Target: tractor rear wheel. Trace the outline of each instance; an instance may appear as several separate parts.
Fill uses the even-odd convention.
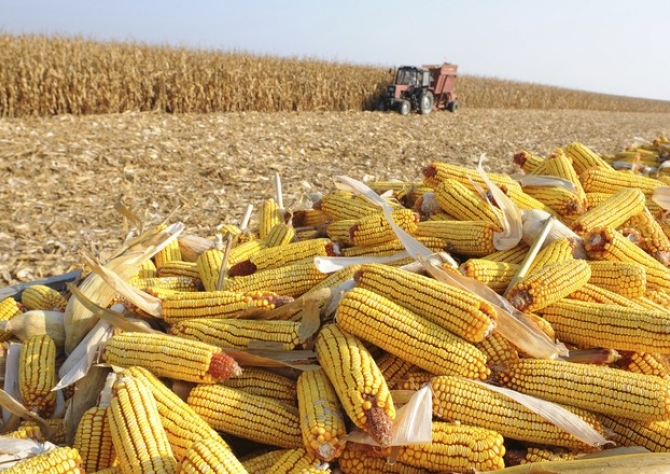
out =
[[[408,115],[411,110],[411,105],[409,101],[407,100],[401,100],[398,106],[398,112],[402,115]]]
[[[456,112],[459,106],[459,104],[457,100],[455,100],[453,101],[448,103],[446,107],[447,110],[451,112]]]
[[[427,114],[431,112],[433,107],[434,101],[434,96],[430,91],[426,91],[420,98],[420,114]]]

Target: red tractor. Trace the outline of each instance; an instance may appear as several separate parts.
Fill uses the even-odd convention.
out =
[[[445,63],[440,66],[425,66],[420,68],[411,66],[402,66],[397,71],[392,85],[388,86],[386,94],[379,99],[377,109],[382,111],[395,110],[404,115],[412,111],[418,111],[422,114],[427,114],[434,110],[448,110],[454,113],[458,107],[458,100],[454,91],[457,75],[457,65]]]

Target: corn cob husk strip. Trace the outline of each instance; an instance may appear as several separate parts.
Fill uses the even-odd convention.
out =
[[[214,429],[220,432],[265,444],[286,448],[293,448],[302,446],[302,439],[298,409],[272,398],[255,395],[221,385],[199,385],[192,389],[188,396],[187,402],[192,409]]]
[[[320,272],[314,264],[312,259],[308,259],[278,268],[269,269],[256,272],[250,275],[226,279],[222,289],[228,291],[243,292],[260,291],[273,292],[283,296],[298,297],[326,278],[326,274]]]
[[[359,246],[372,246],[391,241],[396,240],[396,236],[385,216],[381,213],[364,217],[356,221],[349,229],[349,241],[352,245]],[[419,217],[417,213],[409,209],[399,209],[391,212],[391,216],[394,222],[401,228],[410,234],[416,234]]]
[[[154,277],[152,278],[132,278],[128,283],[133,287],[151,294],[160,294],[169,293],[170,291],[181,292],[195,292],[199,290],[200,278],[182,277]]]
[[[484,355],[470,343],[434,323],[395,303],[388,298],[366,289],[357,287],[347,292],[339,303],[337,311],[337,323],[342,329],[410,362],[421,368],[438,375],[460,375],[465,377],[485,379],[490,374]],[[413,337],[421,333],[421,338]]]
[[[626,228],[631,227],[639,231],[641,238],[639,246],[655,259],[665,266],[670,266],[670,238],[668,238],[660,225],[649,212],[643,211],[631,216],[622,226]]]
[[[25,407],[45,418],[50,417],[56,407],[56,392],[52,391],[57,382],[56,369],[56,346],[52,338],[47,335],[35,335],[26,339],[21,347],[18,378],[19,388]]]
[[[242,370],[234,359],[223,352],[221,348],[208,344],[163,334],[123,333],[112,336],[105,344],[102,358],[107,363],[121,367],[128,367],[136,365],[146,368],[156,376],[201,383],[213,383],[240,374]]]
[[[553,210],[557,214],[563,218],[578,216],[586,211],[586,197],[578,195],[561,187],[555,186],[524,186],[523,191],[524,192]]]
[[[477,170],[451,164],[440,162],[433,162],[422,170],[424,184],[436,189],[437,185],[447,179],[454,179],[470,187],[471,190],[476,191],[471,183],[475,183],[484,188],[488,187]],[[507,174],[499,173],[486,173],[488,178],[499,187],[512,188],[519,187],[519,184]]]
[[[450,243],[446,251],[473,257],[481,257],[492,254],[497,250],[493,242],[494,233],[501,231],[497,226],[489,222],[481,221],[426,221],[418,223],[415,237],[435,237],[447,240]]]
[[[459,266],[459,271],[465,276],[472,278],[485,284],[494,291],[501,294],[505,291],[509,284],[519,271],[520,265],[511,263],[499,262],[484,259],[470,258]]]
[[[196,262],[187,262],[180,260],[173,261],[167,262],[157,269],[156,276],[159,277],[185,277],[195,279],[200,279],[198,267]]]
[[[66,446],[52,449],[32,457],[16,464],[9,468],[1,471],[6,474],[84,474],[82,467],[82,461],[80,456],[76,449]]]
[[[670,362],[665,354],[645,352],[624,352],[621,359],[617,364],[618,366],[626,369],[632,372],[660,377],[666,379],[670,379]]]
[[[523,151],[518,152],[513,155],[513,163],[518,166],[526,173],[531,173],[539,166],[540,166],[544,159],[525,150],[521,150]]]
[[[433,421],[433,440],[431,444],[410,445],[401,448],[398,457],[398,461],[417,467],[423,468],[438,472],[449,471],[463,472],[471,470],[482,471],[491,471],[503,468],[505,449],[503,437],[494,431],[478,427]]]
[[[116,460],[116,455],[112,439],[112,432],[110,422],[108,415],[109,406],[94,406],[85,411],[77,426],[73,447],[79,452],[83,461],[83,469],[87,472],[95,472],[112,466]]]
[[[633,188],[625,188],[613,194],[607,199],[599,205],[591,208],[572,222],[571,226],[572,230],[581,235],[597,227],[608,226],[616,228],[622,225],[633,216],[643,211],[645,207],[645,196],[639,189]]]
[[[63,312],[57,311],[29,310],[31,311],[20,312],[7,320],[0,320],[0,331],[8,333],[22,341],[24,341],[30,337],[36,335],[42,335],[46,334],[51,337],[58,348],[64,347],[66,337]]]
[[[386,446],[391,442],[391,425],[395,417],[395,409],[387,383],[372,356],[359,339],[344,331],[334,324],[327,324],[321,330],[315,342],[315,347],[318,361],[330,380],[346,413],[355,425],[369,434],[379,445]]]
[[[330,469],[320,469],[320,461],[315,455],[309,452],[303,447],[291,449],[283,454],[267,471],[277,474],[303,474],[322,473],[326,474],[330,473]]]
[[[414,366],[412,363],[390,353],[385,353],[374,359],[376,363],[383,375],[389,387],[395,387],[398,381],[402,379]]]
[[[577,142],[575,142],[563,147],[563,152],[572,159],[572,165],[578,175],[590,168],[595,166],[599,166],[607,169],[611,169],[611,166],[600,156],[584,144]]]
[[[67,301],[61,293],[48,286],[39,284],[27,287],[21,294],[21,301],[27,310],[47,310],[64,311],[67,304]]]
[[[560,340],[583,347],[604,347],[621,350],[648,352],[670,353],[670,342],[667,336],[670,330],[670,312],[595,303],[564,299],[549,306],[539,312],[554,328]]]
[[[626,171],[620,171],[609,169],[600,166],[596,166],[583,171],[580,176],[580,180],[586,193],[590,192],[615,193],[623,189],[630,188],[635,188],[641,191],[647,197],[651,197],[655,189],[665,185],[663,182],[656,179],[630,173]]]
[[[613,305],[617,305],[622,307],[635,308],[643,308],[643,306],[637,302],[625,297],[620,294],[613,291],[610,291],[598,286],[588,283],[565,298],[572,300],[577,300],[585,302]]]
[[[253,308],[257,308],[270,310],[292,301],[292,297],[280,296],[272,292],[260,291],[243,293],[231,291],[185,292],[162,295],[161,315],[167,323],[172,324],[187,320],[199,318],[231,318],[237,313]]]
[[[521,311],[535,312],[560,300],[585,285],[590,277],[590,267],[586,261],[582,260],[570,260],[572,261],[550,264],[517,281],[507,294],[507,298],[513,306]]]
[[[177,473],[177,462],[174,456],[165,430],[161,424],[161,420],[155,400],[149,388],[141,381],[130,376],[126,376],[119,379],[114,385],[113,394],[108,413],[114,448],[123,471],[149,474],[154,472]]]
[[[216,473],[229,474],[247,474],[248,472],[223,440],[218,437],[213,437],[195,441],[186,451],[184,457],[181,461],[180,466],[180,473],[189,474],[212,474]]]
[[[165,430],[174,455],[178,461],[183,458],[186,450],[196,441],[211,438],[220,438],[219,434],[210,427],[188,404],[147,369],[137,366],[131,366],[123,371],[122,376],[129,375],[145,384],[153,395],[161,420],[161,424]]]
[[[296,381],[292,379],[265,369],[254,367],[245,367],[243,373],[238,376],[227,379],[221,383],[225,386],[257,395],[274,398],[285,403],[297,406],[296,393]]]
[[[270,247],[257,252],[250,257],[248,261],[243,261],[230,267],[229,272],[229,276],[242,276],[251,274],[257,271],[281,267],[306,259],[318,256],[335,256],[337,253],[332,240],[325,238],[320,239],[311,239],[287,244],[282,246]]]
[[[334,389],[323,369],[305,371],[299,376],[296,387],[302,434],[304,446],[308,452],[324,461],[330,461],[339,457],[346,443],[347,432],[344,414],[339,406],[339,401]]]
[[[430,381],[433,397],[433,414],[438,418],[484,428],[500,433],[503,437],[534,443],[578,449],[592,449],[587,444],[555,425],[550,421],[519,403],[500,393],[489,389],[469,380],[451,376],[437,376]],[[566,406],[565,408],[581,418],[602,434],[603,429],[597,417],[585,410]]]
[[[670,420],[652,421],[640,421],[633,419],[625,418],[618,416],[601,416],[601,420],[603,425],[612,432],[611,440],[619,446],[639,446],[647,449],[653,452],[668,452],[670,449]]]
[[[456,180],[452,179],[447,179],[439,184],[435,189],[435,196],[438,204],[443,211],[453,216],[458,220],[465,221],[481,221],[490,222],[498,228],[498,231],[502,230],[502,212],[499,208],[495,208],[491,205],[481,196]]]
[[[610,291],[615,292],[624,297],[631,299],[639,298],[645,294],[647,290],[646,285],[646,271],[643,265],[635,263],[622,262],[603,260],[593,260],[588,262],[591,268],[591,276],[588,283]]]
[[[296,232],[293,226],[282,222],[280,222],[270,229],[265,239],[266,244],[268,248],[283,246],[293,242],[296,236]]]
[[[594,229],[585,235],[584,242],[585,248],[589,258],[597,260],[605,260],[619,262],[636,263],[641,265],[645,268],[646,276],[646,290],[670,291],[670,270],[634,244],[614,229],[610,227],[600,227]]]
[[[475,343],[475,347],[479,349],[485,356],[487,360],[487,365],[491,368],[497,368],[502,367],[510,363],[515,362],[519,359],[519,355],[515,346],[498,332],[494,332],[479,343]]]
[[[511,249],[507,250],[496,251],[481,258],[491,261],[515,264],[522,264],[529,249],[529,245],[522,241],[516,246]]]
[[[574,363],[557,360],[527,359],[520,359],[517,363],[510,364],[497,374],[498,379],[502,385],[508,388],[561,404],[578,407],[598,413],[644,420],[658,420],[667,419],[670,415],[670,382],[657,377],[632,373],[619,369],[596,365]]]
[[[263,474],[269,474],[269,469],[290,449],[274,449],[267,452],[263,452],[259,454],[254,454],[240,458],[241,463],[244,466],[248,473]]]
[[[293,350],[301,343],[299,333],[300,322],[286,321],[275,321],[208,318],[197,318],[179,321],[171,326],[170,333],[181,338],[202,342],[223,348],[246,349],[254,341],[259,341],[277,344],[283,350]]]
[[[258,233],[260,239],[265,239],[273,227],[283,221],[283,215],[278,203],[274,198],[264,199],[260,211]]]
[[[416,314],[471,342],[480,341],[492,331],[497,321],[497,310],[489,303],[477,295],[422,275],[378,264],[364,264],[356,275],[357,286],[383,295]]]

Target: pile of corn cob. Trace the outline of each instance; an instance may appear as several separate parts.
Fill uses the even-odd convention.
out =
[[[255,230],[225,225],[218,239],[181,235],[181,228],[162,226],[132,241],[103,264],[87,259],[93,271],[65,295],[41,284],[0,301],[1,336],[5,344],[4,436],[24,439],[19,457],[29,457],[4,472],[77,473],[436,473],[499,470],[508,465],[545,461],[560,463],[614,446],[640,446],[657,453],[670,449],[670,224],[656,198],[664,192],[665,180],[619,170],[582,144],[573,143],[543,159],[524,151],[513,157],[524,174],[517,177],[477,171],[443,163],[430,163],[419,182],[368,183],[387,210],[344,188],[322,196],[311,209],[284,210],[280,197],[264,202]],[[401,432],[401,409],[429,386],[429,418],[411,420],[428,424],[428,439]],[[548,421],[547,410],[555,408],[580,419],[595,438]],[[555,350],[540,358],[533,348],[536,340]],[[509,223],[511,200],[524,222]],[[423,250],[418,257],[406,248],[408,236]],[[539,398],[539,409],[521,395],[509,397],[510,390]],[[509,336],[513,318],[522,318],[515,337]],[[16,452],[10,442],[1,452]]]

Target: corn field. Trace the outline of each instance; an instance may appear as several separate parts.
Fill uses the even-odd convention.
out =
[[[174,113],[197,112],[351,111],[372,109],[378,94],[392,78],[387,68],[331,62],[307,58],[283,58],[236,51],[211,51],[130,43],[104,43],[56,36],[0,35],[0,117],[44,116],[62,114],[101,114],[131,111],[149,111]],[[670,112],[670,102],[615,96],[498,79],[464,75],[459,78],[457,89],[461,105],[473,108],[570,109],[602,110],[628,112]]]

